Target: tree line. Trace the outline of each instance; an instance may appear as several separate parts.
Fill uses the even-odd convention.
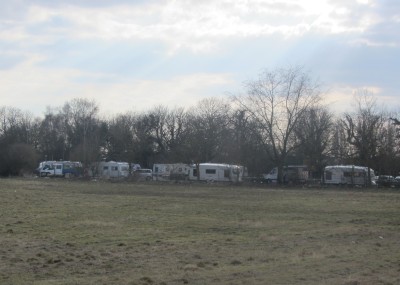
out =
[[[171,108],[161,105],[145,111],[116,114],[108,118],[102,117],[96,101],[80,98],[73,99],[58,107],[48,107],[43,118],[37,118],[27,112],[11,107],[0,107],[0,176],[19,175],[33,170],[41,160],[65,160],[80,161],[87,166],[96,161],[107,160],[134,162],[149,168],[155,163],[187,163],[216,162],[245,165],[250,175],[255,176],[265,173],[275,166],[282,170],[285,165],[303,164],[308,166],[314,178],[320,178],[324,167],[333,164],[351,164],[368,166],[381,174],[399,175],[400,169],[400,157],[398,123],[396,116],[385,111],[383,106],[378,106],[375,97],[366,90],[361,90],[354,99],[353,111],[335,115],[324,103],[320,87],[302,67],[290,67],[264,71],[255,79],[244,83],[244,91],[224,98],[209,98],[201,100],[194,106],[187,108]]]

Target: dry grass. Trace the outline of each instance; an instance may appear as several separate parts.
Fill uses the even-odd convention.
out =
[[[0,187],[0,284],[237,284],[400,284],[400,192],[322,189],[269,189],[228,186],[220,187],[205,185],[175,185],[119,183],[83,182],[53,179],[20,180],[16,179],[1,179]]]

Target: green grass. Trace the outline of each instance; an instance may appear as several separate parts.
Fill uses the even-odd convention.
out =
[[[0,284],[295,284],[400,284],[400,191],[319,189],[281,189],[229,186],[84,182],[56,179],[0,179]]]

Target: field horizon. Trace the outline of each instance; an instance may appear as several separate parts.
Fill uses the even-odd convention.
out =
[[[64,179],[29,179],[7,178],[0,180],[0,284],[221,284],[400,284],[400,191],[382,189],[292,188],[202,184],[176,184],[87,181],[79,181]]]

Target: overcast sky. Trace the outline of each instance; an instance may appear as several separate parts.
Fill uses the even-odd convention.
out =
[[[300,64],[323,84],[325,101],[335,108],[341,109],[349,104],[355,91],[366,88],[388,106],[397,106],[400,95],[400,1],[393,0],[169,0],[13,0],[0,2],[0,106],[13,106],[42,116],[48,106],[59,106],[74,98],[95,99],[103,112],[114,114],[132,110],[146,110],[156,105],[177,106],[191,106],[203,98],[212,97],[226,97],[228,93],[243,92],[243,81],[257,78],[261,70]]]

